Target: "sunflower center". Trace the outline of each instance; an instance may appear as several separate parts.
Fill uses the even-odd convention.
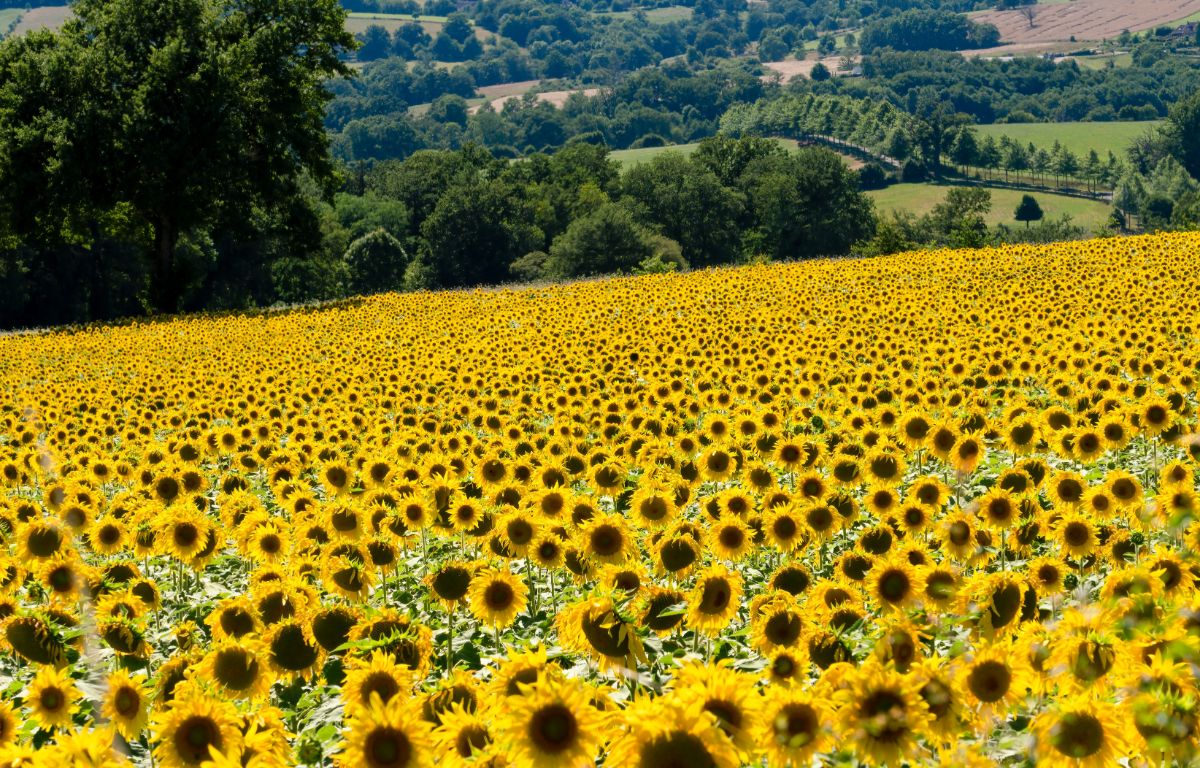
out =
[[[512,605],[515,595],[513,588],[506,582],[502,581],[494,581],[487,586],[484,595],[484,601],[489,609],[498,611],[507,609]]]
[[[216,723],[208,717],[200,715],[193,715],[185,720],[176,731],[174,742],[177,753],[185,764],[197,765],[210,758],[209,747],[213,747],[220,751],[223,743],[219,729]]]
[[[432,585],[435,592],[442,600],[455,601],[460,600],[466,593],[470,583],[470,573],[466,568],[453,566],[449,566],[439,571],[434,577]]]
[[[675,731],[647,742],[641,749],[638,765],[642,768],[716,768],[717,764],[699,737],[686,732]]]
[[[948,533],[951,543],[957,546],[962,546],[969,542],[970,538],[970,528],[968,524],[962,521],[955,521],[949,527]]]
[[[243,691],[252,686],[259,676],[259,663],[252,655],[239,648],[233,648],[219,652],[213,665],[214,675],[219,682],[226,687],[236,691]]]
[[[195,525],[188,522],[176,524],[173,530],[173,537],[176,544],[182,548],[187,548],[195,545],[199,537],[199,532]]]
[[[727,549],[736,550],[743,546],[745,540],[745,536],[741,529],[734,526],[727,526],[720,531],[719,537],[721,545]]]
[[[227,609],[220,614],[220,627],[229,635],[235,638],[241,637],[254,631],[254,620],[250,613],[242,608],[237,607]]]
[[[509,522],[506,529],[509,540],[514,544],[518,546],[523,546],[528,544],[532,539],[534,532],[533,526],[527,521],[522,519],[518,519]]]
[[[722,613],[728,605],[732,596],[730,585],[724,578],[711,578],[705,581],[700,606],[700,610],[705,613]]]
[[[296,672],[308,669],[317,661],[318,651],[316,647],[308,642],[301,627],[294,625],[283,627],[273,640],[271,644],[271,650],[274,661],[280,667],[286,670]]]
[[[114,708],[118,714],[124,717],[130,717],[136,713],[140,703],[140,698],[137,693],[127,688],[122,688],[116,694],[113,700]]]
[[[993,703],[1003,698],[1009,690],[1012,680],[1011,674],[1007,667],[999,661],[989,660],[976,665],[971,671],[968,677],[968,686],[974,696],[984,703]]]
[[[1095,754],[1101,749],[1104,743],[1104,727],[1097,718],[1087,713],[1066,713],[1053,729],[1050,741],[1056,749],[1065,756],[1076,759],[1083,759]]]
[[[1086,545],[1090,540],[1090,532],[1088,527],[1085,523],[1079,522],[1069,522],[1065,528],[1064,533],[1064,538],[1067,544],[1073,547],[1081,547]]]
[[[412,755],[412,745],[407,735],[399,729],[388,727],[377,727],[368,735],[365,743],[364,754],[369,768],[388,768],[407,765]]]
[[[800,618],[795,614],[789,611],[785,611],[774,615],[767,621],[764,630],[764,634],[771,643],[782,646],[789,646],[797,641],[801,633],[802,629]]]
[[[727,734],[731,736],[741,727],[743,720],[743,715],[739,707],[731,702],[719,699],[707,699],[702,708],[716,718],[718,727]]]
[[[60,690],[56,688],[47,688],[40,693],[38,701],[40,708],[48,712],[57,712],[63,705],[65,698]]]
[[[792,539],[797,533],[798,527],[795,521],[789,516],[780,516],[773,523],[772,529],[777,538],[784,541]]]
[[[860,707],[860,712],[863,717],[865,730],[868,735],[875,740],[887,743],[895,743],[901,740],[909,730],[906,720],[906,706],[903,698],[895,692],[888,690],[880,690],[872,693],[864,699]]]
[[[819,719],[815,710],[811,705],[796,702],[788,704],[782,708],[776,717],[773,724],[777,741],[790,747],[797,748],[802,747],[812,742],[816,737],[820,726]]]
[[[610,557],[620,552],[624,542],[620,531],[614,526],[605,524],[597,527],[590,535],[590,542],[592,550],[601,557]]]
[[[555,703],[542,707],[536,711],[529,722],[528,735],[539,751],[545,754],[557,755],[567,750],[575,743],[578,731],[578,725],[575,716],[567,706]]]
[[[462,758],[469,758],[475,752],[483,750],[490,741],[486,729],[479,725],[472,724],[464,727],[459,731],[455,741],[455,749]]]

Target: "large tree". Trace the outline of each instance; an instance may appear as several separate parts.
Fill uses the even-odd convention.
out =
[[[338,55],[356,45],[344,28],[345,12],[336,0],[75,0],[74,17],[60,32],[35,32],[0,44],[0,197],[11,234],[25,242],[51,247],[63,243],[84,243],[96,237],[97,224],[116,211],[127,211],[143,232],[150,265],[152,304],[159,312],[177,309],[183,285],[175,263],[181,237],[215,227],[251,230],[256,219],[295,210],[307,183],[331,194],[336,180],[322,121],[329,77],[350,74]]]

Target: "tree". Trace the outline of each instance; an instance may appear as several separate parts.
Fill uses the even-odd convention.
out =
[[[684,258],[692,265],[703,266],[733,262],[738,254],[741,234],[740,229],[745,203],[743,195],[724,186],[710,169],[677,153],[663,153],[650,162],[631,169],[624,178],[622,186],[636,216],[644,224],[655,227],[666,236],[678,242]]]
[[[153,307],[161,312],[177,310],[187,277],[177,270],[176,250],[183,236],[215,226],[254,231],[265,213],[291,216],[304,206],[302,181],[310,179],[331,196],[336,180],[323,121],[329,78],[351,73],[340,57],[356,44],[344,27],[346,14],[336,0],[76,0],[73,19],[59,33],[39,32],[0,43],[0,172],[1,215],[21,240],[48,245],[95,240],[96,222],[114,210],[129,210],[146,233]]]
[[[636,222],[628,210],[614,203],[604,203],[590,214],[573,221],[564,233],[554,240],[544,269],[549,276],[563,277],[631,271],[654,254],[655,249],[649,239],[649,233]]]
[[[1036,6],[1032,5],[1023,5],[1018,8],[1018,14],[1027,21],[1030,29],[1033,29],[1036,25],[1035,23],[1038,12]]]
[[[810,79],[816,82],[822,82],[831,79],[831,74],[828,68],[821,62],[817,62],[812,69],[810,73]]]
[[[408,259],[402,244],[392,235],[384,229],[378,229],[364,235],[350,244],[344,257],[349,269],[350,287],[354,293],[363,294],[397,289],[402,286]]]
[[[1038,202],[1033,196],[1026,194],[1023,197],[1015,211],[1014,216],[1015,220],[1026,224],[1027,230],[1031,222],[1040,221],[1044,218],[1044,213]]]
[[[958,133],[950,148],[950,160],[965,171],[978,163],[980,153],[974,130],[963,128]]]
[[[1172,142],[1175,156],[1193,178],[1200,179],[1200,90],[1188,97],[1176,103],[1169,112],[1166,131]]]
[[[371,24],[357,38],[360,44],[357,54],[358,60],[364,62],[373,61],[385,57],[390,53],[392,46],[391,36],[383,25]]]
[[[835,154],[826,150],[809,148],[780,158],[759,159],[748,167],[743,178],[754,213],[755,226],[751,233],[762,253],[778,260],[847,254],[854,243],[870,238],[874,234],[875,218],[872,202],[858,190],[856,174]]]

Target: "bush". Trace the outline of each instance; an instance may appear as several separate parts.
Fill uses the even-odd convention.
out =
[[[349,287],[353,293],[371,293],[398,289],[403,285],[408,259],[402,243],[384,229],[377,229],[361,237],[350,244],[344,257],[349,273]]]

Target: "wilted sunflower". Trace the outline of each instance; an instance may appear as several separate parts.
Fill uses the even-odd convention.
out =
[[[692,629],[711,635],[717,635],[728,625],[740,606],[743,582],[741,575],[719,564],[714,564],[697,575],[695,584],[688,596],[687,625]]]
[[[631,619],[623,616],[610,598],[597,598],[581,600],[559,612],[556,622],[560,638],[565,646],[597,660],[603,668],[616,667],[636,669],[638,661],[647,661],[645,656],[636,626]]]
[[[250,638],[219,640],[208,652],[197,668],[199,676],[212,684],[226,697],[232,699],[260,699],[266,696],[274,679],[274,675],[269,669],[262,643]]]

